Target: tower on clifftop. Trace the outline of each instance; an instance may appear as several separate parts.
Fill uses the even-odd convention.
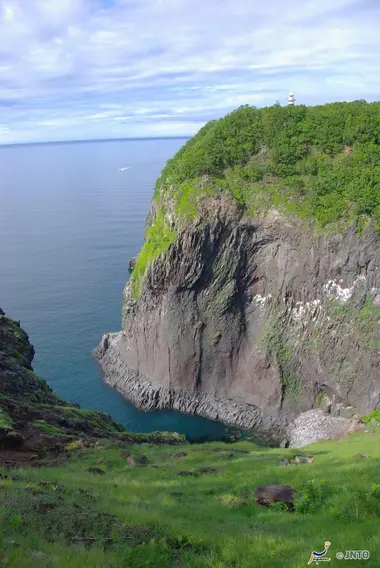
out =
[[[295,95],[292,93],[290,93],[288,97],[288,105],[290,106],[294,106],[295,102]]]

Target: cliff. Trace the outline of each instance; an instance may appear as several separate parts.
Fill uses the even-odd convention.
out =
[[[9,319],[0,309],[0,463],[21,460],[32,456],[38,457],[39,452],[49,449],[56,449],[72,440],[81,436],[96,438],[112,436],[125,429],[104,413],[80,409],[79,405],[66,402],[56,395],[43,379],[34,374],[31,364],[34,356],[34,349],[30,342],[27,334],[20,326],[20,322]]]
[[[369,412],[380,407],[380,279],[378,269],[380,265],[378,224],[380,176],[375,162],[379,154],[378,106],[362,102],[311,108],[307,107],[259,109],[242,108],[216,123],[209,123],[169,161],[158,182],[148,219],[145,242],[124,292],[123,332],[104,336],[97,352],[108,382],[143,409],[173,408],[249,428],[280,443],[288,440],[288,425],[303,412],[321,407],[335,416]]]

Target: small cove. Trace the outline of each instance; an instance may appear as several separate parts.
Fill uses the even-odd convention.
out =
[[[186,139],[149,139],[30,145],[0,147],[0,207],[2,218],[0,229],[0,305],[9,316],[20,320],[36,350],[34,368],[59,395],[86,408],[101,410],[111,415],[132,432],[148,432],[159,430],[175,431],[186,434],[189,440],[221,439],[231,432],[223,424],[173,411],[141,412],[103,382],[99,366],[91,355],[103,332],[120,330],[122,291],[128,277],[128,260],[138,253],[143,241],[144,228],[156,179],[165,163],[184,143]],[[118,171],[128,165],[128,170]]]

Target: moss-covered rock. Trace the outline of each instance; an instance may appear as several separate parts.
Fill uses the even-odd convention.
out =
[[[18,447],[24,447],[27,452],[34,448],[38,451],[45,447],[49,446],[51,439],[53,445],[59,439],[69,439],[76,436],[80,433],[92,437],[112,436],[124,432],[124,428],[113,420],[109,415],[99,412],[80,409],[77,404],[71,404],[58,397],[43,379],[35,374],[31,366],[34,354],[34,348],[30,343],[27,333],[21,328],[19,322],[9,319],[1,310],[0,317],[0,448],[7,449]]]

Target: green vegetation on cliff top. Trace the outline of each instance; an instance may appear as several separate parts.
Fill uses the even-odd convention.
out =
[[[312,221],[325,230],[339,230],[354,223],[358,232],[363,231],[372,220],[376,229],[380,230],[380,103],[355,102],[349,103],[336,103],[313,107],[299,106],[282,107],[278,105],[260,109],[248,106],[241,107],[219,120],[209,122],[168,161],[156,185],[155,196],[162,219],[147,229],[145,240],[133,278],[133,296],[138,296],[141,289],[141,281],[149,261],[164,251],[175,238],[175,230],[171,228],[169,240],[165,211],[174,203],[177,220],[194,218],[197,213],[197,206],[202,197],[223,192],[243,207],[251,215],[274,207],[285,213],[293,213]]]
[[[375,218],[380,224],[380,103],[367,104],[364,100],[351,103],[337,103],[314,107],[298,106],[282,107],[278,105],[262,109],[246,106],[241,107],[220,120],[209,122],[168,161],[157,183],[157,192],[165,191],[168,184],[179,186],[186,181],[206,175],[214,179],[218,185],[244,206],[248,208],[256,203],[258,195],[290,210],[311,218],[324,225],[343,219],[354,220],[363,215]]]

